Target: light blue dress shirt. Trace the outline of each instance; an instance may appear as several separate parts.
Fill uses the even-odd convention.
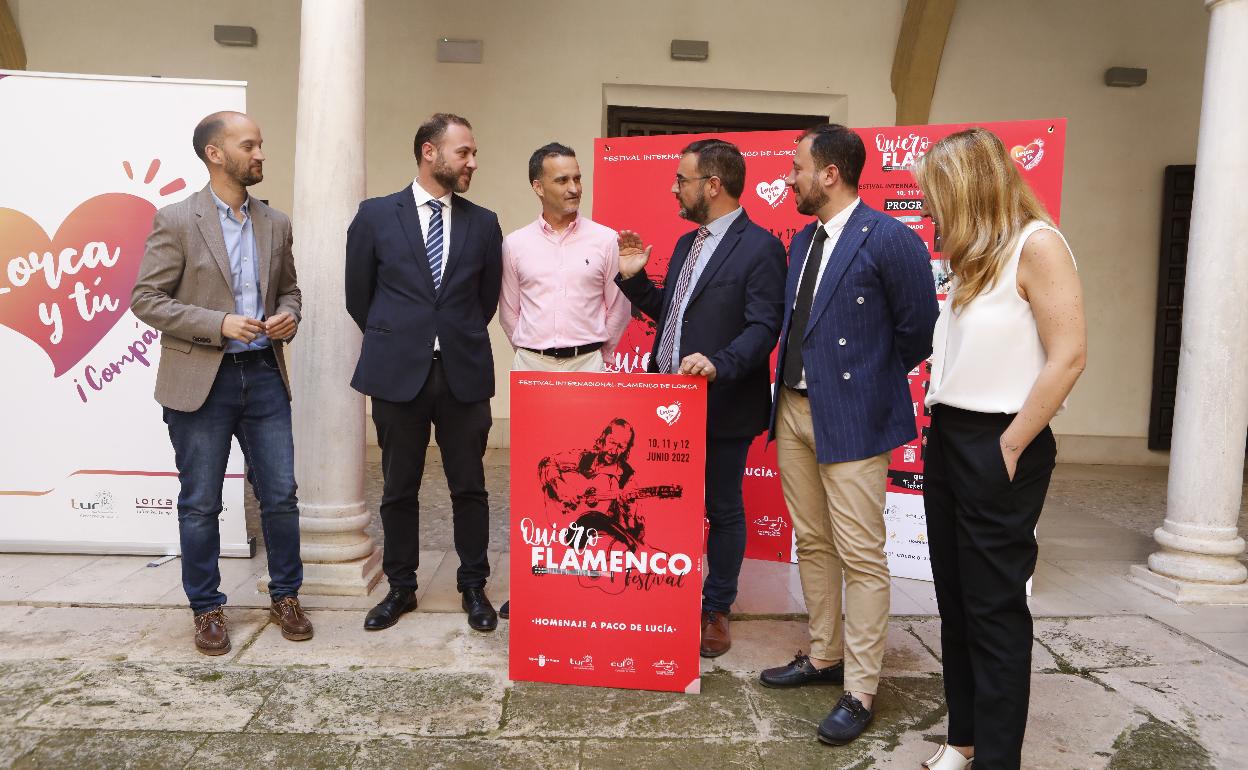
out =
[[[241,207],[243,218],[241,222],[235,218],[232,209],[208,187],[217,208],[231,271],[236,314],[264,321],[263,300],[260,285],[256,243],[249,210],[250,196]],[[249,344],[233,339],[227,339],[223,350],[228,353],[235,353],[266,348],[271,344],[268,336],[261,334]]]
[[[690,353],[704,351],[685,351],[680,347],[683,328],[683,318],[694,289],[701,275],[725,233],[744,209],[740,207],[734,210],[705,225],[710,233],[704,241],[691,279],[690,288],[678,310],[676,318],[674,348],[677,353],[672,361],[673,373],[679,371],[680,362],[684,356]]]

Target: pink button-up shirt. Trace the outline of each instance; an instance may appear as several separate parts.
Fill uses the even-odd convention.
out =
[[[560,348],[601,342],[604,359],[609,360],[630,318],[632,306],[614,283],[618,270],[618,245],[616,232],[581,215],[561,233],[556,232],[540,215],[536,221],[505,236],[502,249],[503,273],[499,312],[500,322],[512,346],[536,349]]]

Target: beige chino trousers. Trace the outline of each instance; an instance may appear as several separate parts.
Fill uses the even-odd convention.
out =
[[[858,461],[824,464],[817,462],[810,401],[780,385],[776,423],[777,455],[784,497],[794,525],[800,579],[808,612],[812,657],[833,661],[844,660],[844,690],[875,694],[881,672],[890,602],[890,576],[885,553],[886,529],[883,516],[889,452]]]
[[[535,353],[523,348],[517,348],[513,360],[512,371],[583,372],[600,372],[604,370],[604,364],[600,349],[569,358],[558,358]]]

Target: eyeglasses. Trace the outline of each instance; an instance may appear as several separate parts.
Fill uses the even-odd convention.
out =
[[[677,186],[681,186],[686,182],[709,179],[714,176],[685,177],[678,173],[675,173],[675,182]]]

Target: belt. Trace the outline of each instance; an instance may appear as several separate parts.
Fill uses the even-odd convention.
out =
[[[804,389],[794,388],[786,384],[784,386],[786,390],[790,392],[803,398],[809,398],[808,389]]]
[[[271,347],[248,350],[240,352],[225,352],[225,360],[237,365],[264,360],[276,361],[275,355]]]
[[[596,351],[600,349],[604,343],[600,342],[596,342],[572,347],[537,349],[529,348],[525,347],[524,349],[530,352],[557,358],[570,358]]]

